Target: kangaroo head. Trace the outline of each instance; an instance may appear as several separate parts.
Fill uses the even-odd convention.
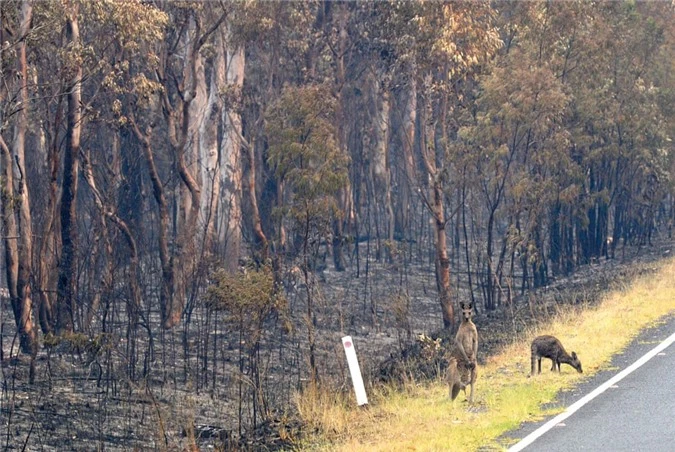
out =
[[[473,311],[471,303],[460,303],[462,321],[470,321],[473,315]]]
[[[581,361],[579,359],[577,355],[573,350],[571,353],[572,362],[570,363],[579,373],[583,373]]]

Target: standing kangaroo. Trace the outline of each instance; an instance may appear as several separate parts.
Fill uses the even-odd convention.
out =
[[[453,345],[450,352],[449,363],[447,378],[449,386],[450,397],[454,401],[461,388],[466,394],[466,386],[471,385],[468,401],[473,404],[473,395],[476,376],[478,337],[476,326],[472,321],[473,311],[471,304],[460,303],[462,318],[461,323],[456,334]]]
[[[556,337],[548,335],[543,335],[535,338],[532,343],[531,348],[531,374],[535,375],[535,363],[538,362],[538,373],[541,373],[541,362],[542,358],[547,358],[552,360],[552,366],[551,370],[560,372],[561,363],[567,364],[576,369],[579,373],[583,373],[582,364],[573,350],[571,355],[567,353],[562,344]]]

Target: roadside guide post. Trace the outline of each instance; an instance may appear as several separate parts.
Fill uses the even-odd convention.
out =
[[[346,336],[341,339],[344,347],[348,363],[351,377],[353,384],[356,397],[357,405],[361,406],[368,403],[367,397],[360,369],[353,342],[351,336]]]

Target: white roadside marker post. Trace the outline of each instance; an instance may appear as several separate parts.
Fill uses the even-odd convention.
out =
[[[351,377],[353,384],[356,397],[357,405],[360,406],[368,403],[367,397],[355,349],[351,336],[346,336],[341,339],[345,350]]]

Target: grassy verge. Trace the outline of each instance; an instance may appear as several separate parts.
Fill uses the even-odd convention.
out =
[[[514,343],[479,367],[474,406],[469,406],[461,393],[454,403],[449,400],[447,386],[441,381],[424,385],[408,384],[404,389],[378,388],[376,394],[369,394],[370,404],[366,409],[353,408],[354,402],[345,396],[324,394],[302,394],[297,401],[303,418],[316,428],[319,434],[303,446],[303,450],[386,451],[410,451],[475,450],[482,446],[501,450],[505,445],[497,443],[497,438],[505,432],[515,428],[522,422],[536,420],[555,411],[543,411],[542,405],[554,400],[559,390],[571,387],[608,365],[610,358],[625,347],[639,332],[675,310],[675,259],[658,264],[655,272],[638,277],[621,290],[608,293],[598,306],[561,314],[549,325],[535,329],[518,338],[514,338]],[[542,362],[542,375],[529,379],[529,342],[538,334],[552,334],[560,338],[566,349],[577,352],[584,368],[584,374],[578,374],[571,367],[564,365],[560,374],[550,373],[550,360]]]

